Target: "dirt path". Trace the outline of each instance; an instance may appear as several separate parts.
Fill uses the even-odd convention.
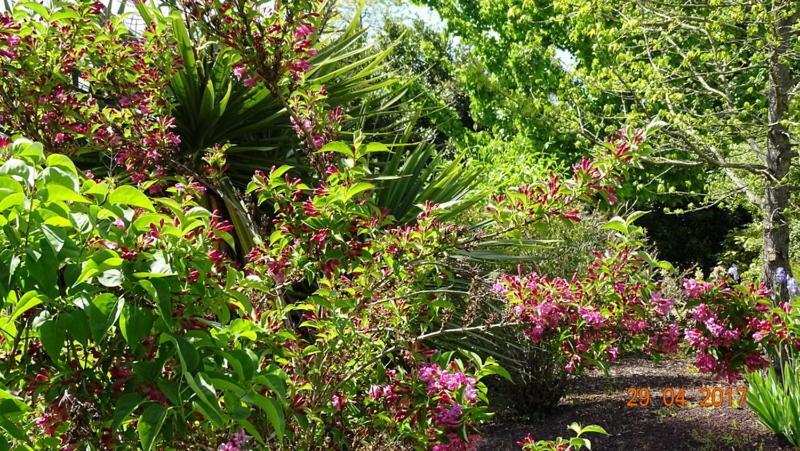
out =
[[[605,377],[601,374],[590,374],[576,381],[572,393],[563,399],[558,411],[542,419],[530,420],[499,415],[497,422],[486,429],[480,450],[508,450],[519,449],[514,443],[529,433],[538,439],[551,439],[557,436],[568,437],[571,433],[566,427],[573,422],[602,425],[609,433],[609,437],[591,436],[593,450],[792,450],[787,446],[781,446],[776,438],[758,422],[757,418],[749,409],[737,407],[739,397],[738,388],[744,386],[743,382],[731,385],[701,375],[685,360],[668,360],[657,364],[645,359],[626,359],[612,367],[610,376]],[[626,407],[631,395],[625,391],[630,387],[649,388],[651,395],[651,405],[646,407]],[[685,406],[665,407],[662,392],[666,387],[673,387],[677,395],[679,387],[685,389]],[[700,407],[704,397],[701,387],[720,387],[722,406]],[[729,407],[729,396],[734,405]]]

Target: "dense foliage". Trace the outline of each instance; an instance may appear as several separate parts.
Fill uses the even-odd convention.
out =
[[[503,0],[496,2],[421,0],[442,15],[450,31],[462,38],[490,76],[473,76],[469,83],[492,86],[488,93],[469,86],[473,108],[484,108],[508,126],[538,136],[558,136],[582,149],[616,129],[621,117],[635,123],[659,118],[667,123],[661,134],[653,137],[657,150],[650,172],[638,174],[637,191],[680,192],[688,195],[685,204],[696,204],[707,194],[709,203],[746,203],[763,223],[761,242],[764,246],[761,275],[772,285],[772,275],[778,267],[789,267],[790,201],[796,170],[792,149],[797,140],[798,36],[800,10],[797,3],[788,0],[759,2],[741,1],[723,2],[599,1],[561,0],[552,2]],[[500,95],[505,101],[493,101]]]
[[[563,65],[555,61],[525,75],[548,79],[534,103],[490,102],[488,96],[435,116],[429,109],[464,98],[451,76],[459,60],[483,76],[467,79],[498,92],[523,79],[520,71],[485,76],[506,64],[498,57],[517,31],[498,27],[474,60],[454,53],[442,34],[421,37],[441,45],[419,51],[389,25],[386,35],[399,42],[396,53],[356,46],[364,37],[357,19],[342,22],[333,1],[185,1],[159,6],[135,3],[145,28],[134,31],[101,4],[79,0],[42,6],[25,2],[0,17],[0,446],[15,449],[340,449],[476,449],[482,425],[491,418],[489,387],[502,378],[520,380],[521,368],[506,369],[502,347],[546,348],[535,361],[562,380],[596,368],[604,371],[624,353],[693,353],[697,370],[730,380],[766,367],[775,351],[800,344],[794,299],[800,292],[788,266],[773,268],[764,282],[742,278],[737,268],[688,279],[654,256],[637,221],[645,212],[606,214],[627,195],[625,177],[639,173],[661,148],[659,130],[675,131],[678,115],[634,129],[597,122],[591,147],[553,125],[571,114],[548,90],[562,82]],[[585,433],[607,433],[601,427],[572,425],[575,437],[550,441],[522,438],[522,449],[579,449],[592,446]],[[438,60],[446,70],[405,84],[383,70]],[[591,229],[576,256],[563,257],[555,240],[580,229]],[[449,24],[477,40],[474,20],[488,18],[471,13]],[[491,125],[490,130],[468,131],[470,114]],[[551,160],[529,147],[563,146]],[[517,65],[525,52],[513,44],[509,61]],[[554,47],[531,47],[541,57],[553,57]],[[519,7],[502,11],[508,18],[523,17]],[[487,348],[479,343],[498,337],[508,340]],[[613,110],[627,104],[604,95]],[[415,99],[392,109],[406,93]],[[412,122],[398,132],[396,118]],[[530,160],[533,168],[509,167]],[[627,118],[644,121],[641,110]]]

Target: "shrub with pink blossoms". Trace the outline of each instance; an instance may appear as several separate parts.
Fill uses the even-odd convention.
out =
[[[768,349],[787,340],[794,340],[788,328],[787,316],[791,309],[790,305],[773,306],[772,293],[765,286],[752,283],[737,284],[730,275],[720,279],[708,281],[685,279],[684,284],[686,300],[685,308],[688,313],[683,332],[683,339],[688,348],[695,353],[695,365],[701,372],[710,373],[730,381],[738,379],[743,371],[752,371],[768,366]]]
[[[647,351],[651,350],[653,336],[660,337],[667,324],[659,309],[651,306],[651,293],[659,300],[661,295],[652,281],[656,270],[637,254],[626,239],[621,239],[616,247],[598,253],[585,276],[577,275],[570,279],[552,278],[534,273],[502,276],[495,285],[495,290],[508,304],[509,313],[514,321],[520,324],[528,338],[535,343],[553,337],[558,337],[563,342],[561,349],[569,358],[565,369],[570,373],[597,366],[604,368],[608,362],[615,360],[621,347],[636,347]],[[664,335],[664,342],[674,339],[675,329],[666,328],[671,333]]]
[[[9,135],[18,133],[42,143],[47,151],[71,155],[110,152],[115,163],[122,167],[136,183],[146,180],[152,175],[164,176],[165,168],[180,142],[169,114],[166,88],[176,65],[170,50],[173,44],[163,30],[148,25],[139,37],[132,36],[125,24],[125,18],[102,14],[95,1],[78,0],[69,2],[55,2],[49,10],[31,8],[23,2],[0,15],[0,89],[4,94],[4,100],[0,105],[0,129]]]
[[[491,359],[483,361],[475,355],[465,354],[466,359],[456,359],[454,352],[436,353],[430,362],[421,363],[416,369],[400,370],[387,370],[384,384],[371,387],[368,393],[367,408],[373,415],[382,410],[397,422],[396,427],[400,436],[408,434],[416,440],[430,443],[432,449],[441,451],[476,450],[478,436],[476,427],[490,416],[485,404],[487,394],[485,385],[479,379],[492,374],[505,374]]]

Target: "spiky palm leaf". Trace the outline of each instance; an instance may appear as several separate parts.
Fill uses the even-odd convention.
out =
[[[439,214],[441,220],[450,220],[474,206],[485,197],[485,193],[476,190],[479,180],[479,171],[469,168],[461,158],[445,161],[437,155],[434,146],[428,143],[420,143],[409,152],[403,152],[401,146],[395,146],[396,150],[384,165],[381,171],[381,179],[377,184],[376,204],[390,211],[400,223],[411,222],[419,213],[423,205],[428,202],[439,205],[442,209]]]

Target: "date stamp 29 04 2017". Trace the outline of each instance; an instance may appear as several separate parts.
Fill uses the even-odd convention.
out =
[[[664,407],[685,406],[687,402],[687,391],[694,391],[701,399],[696,403],[700,407],[735,407],[742,408],[746,405],[747,387],[722,386],[704,386],[691,389],[679,387],[665,387],[654,392],[648,387],[628,387],[625,392],[630,396],[625,407],[647,407],[659,404]],[[657,403],[659,397],[661,402]]]

